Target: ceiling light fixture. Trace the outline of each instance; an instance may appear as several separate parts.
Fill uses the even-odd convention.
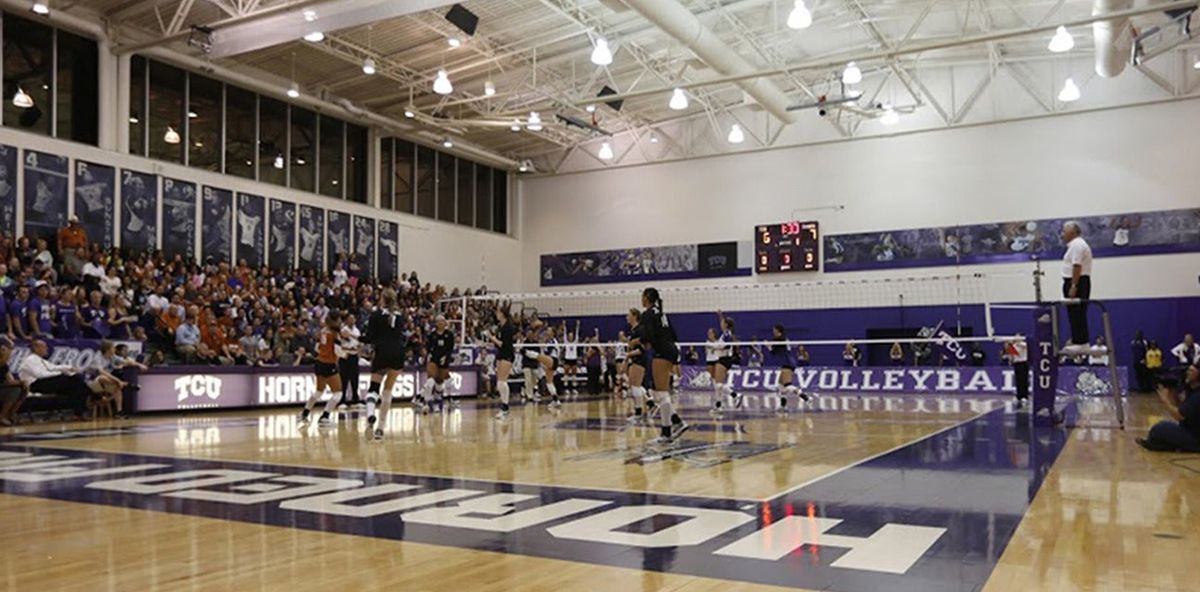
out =
[[[675,110],[684,110],[688,108],[689,102],[687,96],[681,88],[674,88],[669,104],[670,109]]]
[[[447,137],[447,138],[444,139],[442,143],[443,147],[448,148],[452,148],[454,144],[453,143],[451,139]]]
[[[604,37],[597,37],[594,47],[590,57],[592,63],[596,65],[605,66],[610,65],[613,61],[613,56],[607,41]]]
[[[458,37],[452,36],[447,38],[447,42],[450,48],[457,48],[462,45],[462,41]]]
[[[491,80],[487,80],[484,84],[484,92],[485,96],[492,96],[496,94],[496,89],[494,84]]]
[[[528,168],[525,164],[521,164],[518,168],[519,172],[527,172]]]
[[[130,123],[135,124],[139,123],[140,121],[138,117],[136,116],[130,116],[129,121]]]
[[[602,160],[611,160],[614,156],[614,154],[611,145],[607,142],[603,142],[598,152],[597,156]]]
[[[32,11],[36,14],[45,16],[49,14],[49,9],[48,2],[41,2],[35,1],[32,5]]]
[[[445,70],[439,70],[433,84],[433,91],[438,94],[447,95],[453,91],[452,85]]]
[[[34,107],[34,99],[29,95],[19,86],[18,87],[12,99],[12,104],[17,107],[26,109]]]
[[[187,116],[188,114],[188,118],[193,119],[198,118],[198,113],[194,112],[196,111],[189,110]]]
[[[862,82],[863,76],[862,72],[857,65],[856,62],[849,62],[842,74],[842,81],[846,84],[857,84]]]
[[[166,131],[163,137],[163,141],[168,144],[175,145],[181,143],[181,137],[179,133],[172,127],[168,126]]]
[[[300,96],[300,92],[298,84],[293,81],[286,92],[287,96],[291,98],[297,98]]]
[[[1200,58],[1199,56],[1194,64],[1193,63],[1193,68],[1196,70],[1200,70]]]
[[[593,113],[596,111],[596,107],[594,104],[590,104],[585,107],[585,110],[589,113]]]
[[[362,68],[363,73],[367,75],[374,75],[377,71],[376,66],[376,62],[371,58],[366,58],[363,63]]]
[[[731,127],[730,131],[727,138],[728,142],[732,144],[739,144],[744,142],[745,138],[743,130],[739,124],[735,123]]]
[[[322,42],[325,38],[323,32],[319,31],[314,31],[309,33],[304,36],[304,40],[313,43],[318,43]]]
[[[303,12],[303,16],[306,22],[314,22],[317,18],[317,13],[313,10],[306,10]]]
[[[415,111],[410,107],[404,110],[404,114],[405,118],[407,118],[411,119],[415,117]]]
[[[284,168],[285,164],[283,155],[280,152],[274,159],[273,164],[274,168],[282,170]]]
[[[1062,89],[1058,95],[1058,101],[1065,103],[1075,102],[1081,98],[1081,91],[1072,78],[1067,78]]]
[[[535,111],[530,113],[527,123],[527,129],[535,132],[543,130],[542,121],[538,112]]]
[[[514,119],[514,123],[510,126],[510,130],[514,132],[519,132],[521,129],[521,127],[519,119]]]
[[[654,144],[658,143],[659,139],[658,139],[657,135],[652,134],[649,139],[650,143],[654,143]]]
[[[1075,44],[1073,37],[1065,26],[1059,26],[1049,43],[1048,50],[1054,53],[1061,53],[1069,51],[1074,48]]]
[[[804,0],[795,0],[794,6],[787,19],[787,27],[797,30],[809,28],[813,22],[812,14],[805,4]]]

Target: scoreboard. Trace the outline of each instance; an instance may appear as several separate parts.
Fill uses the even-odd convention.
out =
[[[802,222],[793,221],[771,225],[760,225],[756,227],[755,250],[756,269],[758,273],[771,273],[797,271],[819,271],[819,247],[820,243],[819,226],[816,221]]]

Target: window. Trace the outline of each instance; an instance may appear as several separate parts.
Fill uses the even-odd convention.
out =
[[[57,33],[57,56],[56,103],[55,107],[56,123],[55,135],[61,138],[94,145],[98,144],[98,58],[96,42],[59,29]]]
[[[255,179],[256,123],[257,97],[254,93],[231,86],[226,86],[226,116],[225,173],[249,179]]]
[[[221,145],[221,128],[223,116],[222,103],[222,85],[219,81],[189,73],[188,130],[188,162],[190,166],[220,173]]]
[[[389,210],[394,209],[394,197],[393,193],[394,181],[394,175],[393,168],[395,164],[393,156],[394,139],[390,138],[385,138],[380,143],[380,162],[381,164],[379,172],[380,188],[380,200],[378,205],[382,209]]]
[[[129,150],[131,154],[145,156],[146,86],[146,75],[147,63],[145,59],[140,56],[132,56],[131,61],[130,86],[129,141]]]
[[[435,180],[436,176],[436,153],[433,149],[422,146],[417,146],[416,179],[417,177],[416,189],[417,215],[434,219],[436,212]]]
[[[290,141],[290,187],[300,190],[309,191],[315,191],[316,159],[316,114],[312,111],[293,106],[290,109],[291,134]]]
[[[184,102],[184,89],[186,76],[183,70],[158,62],[151,62],[149,81],[149,156],[164,161],[183,163],[185,127],[183,123],[185,117]]]
[[[507,234],[507,227],[508,181],[507,172],[497,169],[493,169],[493,207],[492,214],[493,222],[492,227],[495,232],[503,234]]]
[[[396,139],[395,146],[394,189],[395,205],[394,209],[398,211],[411,214],[414,210],[415,146],[410,142]]]
[[[476,207],[475,226],[480,229],[492,231],[492,207],[493,191],[492,168],[481,165],[476,165]]]
[[[286,103],[260,95],[259,100],[259,127],[258,158],[259,180],[281,186],[286,184],[286,164],[288,120],[288,107]]]
[[[319,119],[320,133],[319,137],[320,149],[319,172],[319,185],[321,194],[332,197],[342,197],[343,185],[344,124],[339,120],[321,115]]]
[[[462,225],[473,226],[475,213],[475,172],[476,164],[460,158],[457,165],[457,222]]]
[[[346,124],[346,177],[345,198],[359,203],[367,203],[367,132],[365,128],[351,124]]]
[[[437,216],[439,220],[453,223],[456,218],[456,198],[455,187],[456,177],[455,164],[457,159],[451,155],[439,152],[437,156],[437,179],[438,209]]]
[[[51,135],[52,111],[51,97],[53,46],[54,31],[50,27],[5,13],[3,17],[3,73],[4,77],[3,118],[4,125],[43,135]],[[33,100],[30,106],[14,105],[14,98],[19,91]]]

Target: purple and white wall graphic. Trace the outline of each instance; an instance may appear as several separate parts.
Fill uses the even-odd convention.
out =
[[[116,170],[110,166],[76,160],[75,165],[75,190],[74,211],[87,235],[90,243],[99,243],[105,248],[112,247],[114,239],[113,234],[115,214],[115,188]]]
[[[752,274],[749,265],[740,268],[738,253],[741,246],[736,242],[728,242],[632,248],[541,255],[540,275],[542,286],[574,285],[713,277],[746,276]]]
[[[179,255],[186,261],[195,260],[196,206],[196,184],[189,182],[164,177],[163,182],[163,250],[168,257]]]
[[[1011,367],[992,366],[980,367],[857,367],[816,366],[796,368],[793,383],[806,392],[828,392],[1004,395],[1016,393],[1014,374]],[[1057,369],[1055,382],[1062,385],[1061,393],[1103,396],[1111,395],[1111,378],[1107,367],[1065,366]],[[780,370],[765,368],[736,368],[729,371],[727,382],[738,392],[774,392],[779,384]],[[683,389],[704,391],[713,388],[712,378],[703,366],[683,366]],[[1118,377],[1124,382],[1127,368],[1118,367]]]
[[[1185,209],[1070,218],[1032,219],[981,224],[832,235],[825,237],[824,254],[824,270],[830,272],[886,268],[925,267],[964,264],[979,264],[1027,261],[1036,256],[1044,260],[1061,258],[1064,248],[1058,236],[1063,222],[1072,219],[1080,223],[1096,257],[1107,257],[1200,251],[1200,208]]]
[[[24,233],[29,236],[46,238],[53,243],[57,230],[65,225],[67,218],[69,166],[67,157],[34,151],[24,151],[24,158]]]
[[[124,169],[121,172],[121,212],[120,219],[121,229],[120,236],[121,246],[132,251],[144,251],[158,248],[157,222],[158,218],[158,176]]]

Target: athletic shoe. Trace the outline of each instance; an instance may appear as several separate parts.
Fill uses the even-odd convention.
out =
[[[377,420],[377,419],[375,415],[371,415],[367,417],[367,421],[368,429],[372,428],[375,424]]]
[[[669,439],[672,442],[678,440],[682,435],[685,432],[690,428],[690,425],[685,422],[681,422],[672,425],[671,430],[671,435]]]
[[[495,416],[495,419],[499,420],[503,420],[509,417],[509,411],[504,410],[500,410]]]
[[[380,442],[384,437],[384,433],[382,429],[375,429],[373,433],[373,439]]]
[[[317,423],[319,428],[328,428],[333,426],[333,423],[331,419],[328,415],[322,415],[319,419]]]
[[[1025,399],[1017,399],[1015,406],[1015,409],[1019,410],[1024,409],[1025,405]]]
[[[735,392],[734,391],[731,395],[733,399],[733,404],[736,409],[742,409],[744,402],[744,398],[742,394]]]
[[[642,422],[644,416],[635,414],[634,414],[627,417],[627,423],[632,424],[638,424]]]
[[[307,409],[302,411],[299,415],[299,423],[303,424],[307,424],[310,419],[310,413]]]
[[[659,436],[647,442],[648,445],[653,446],[661,446],[669,444],[673,441],[669,437]]]

